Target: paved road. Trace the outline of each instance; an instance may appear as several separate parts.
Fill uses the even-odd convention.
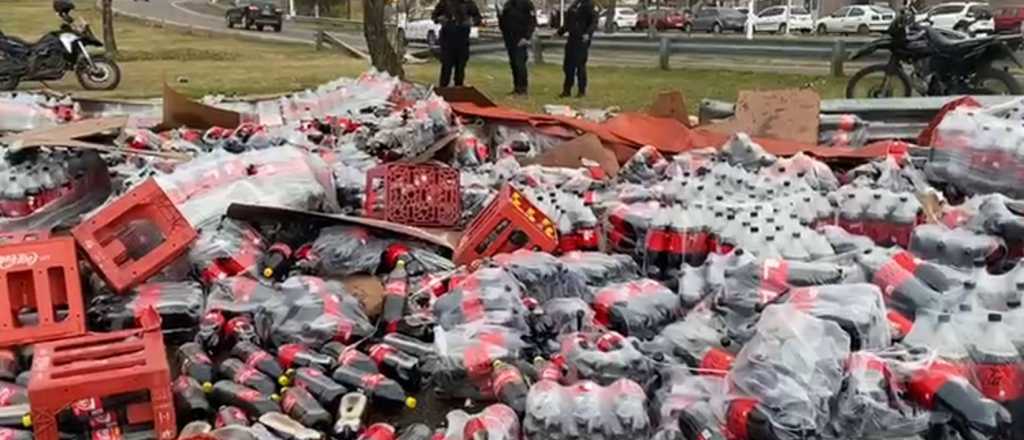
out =
[[[225,20],[223,15],[212,11],[212,7],[206,7],[191,0],[152,0],[148,1],[124,0],[114,0],[114,6],[117,11],[144,17],[207,29],[212,29],[222,31],[228,31]],[[276,33],[269,30],[262,32],[237,29],[229,32],[240,34],[252,34],[257,33],[263,38],[288,42],[310,43],[314,41],[314,34],[318,27],[314,25],[285,22],[282,32]],[[353,44],[360,48],[365,48],[365,42],[360,35],[349,35],[344,37],[346,43]]]
[[[257,35],[264,39],[275,41],[311,43],[318,25],[286,22],[281,33],[240,30],[228,30],[223,15],[218,8],[199,0],[152,0],[148,1],[126,0],[114,0],[115,8],[120,12],[180,24],[238,34]],[[721,69],[812,74],[828,72],[828,60],[785,60],[755,60],[750,58],[675,54],[672,58],[672,66],[695,68]],[[604,65],[653,67],[657,65],[657,56],[655,52],[645,51],[625,51],[595,50],[590,57],[594,65]],[[596,38],[614,41],[619,40],[621,44],[628,45],[643,33],[621,33],[612,35],[599,34]],[[366,46],[363,37],[358,33],[345,33],[331,32],[347,43],[364,50]],[[758,40],[773,39],[785,41],[791,38],[800,40],[825,38],[832,39],[837,37],[798,36],[788,37],[759,35]],[[561,63],[562,53],[557,49],[545,50],[545,57],[548,62]],[[481,54],[476,57],[492,60],[506,60],[503,50],[496,53]],[[743,44],[743,35],[731,34],[739,46]],[[693,34],[692,38],[700,39],[711,36],[703,34]],[[635,41],[638,46],[649,45],[650,41]],[[684,35],[677,32],[669,32],[665,34],[674,37]],[[717,39],[730,34],[713,36]],[[421,45],[412,44],[414,49]]]

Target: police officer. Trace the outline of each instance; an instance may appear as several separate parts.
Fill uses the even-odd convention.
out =
[[[597,25],[597,14],[592,0],[574,0],[564,15],[565,19],[558,31],[559,36],[568,34],[564,55],[563,68],[565,77],[561,97],[567,97],[571,96],[574,80],[578,85],[578,97],[586,96],[587,80],[586,64],[588,59],[591,39]]]
[[[514,88],[512,93],[518,95],[526,95],[528,91],[528,75],[527,64],[529,43],[536,27],[536,12],[532,0],[507,0],[499,15],[499,24],[507,51],[512,72]]]
[[[454,70],[454,86],[462,86],[464,82],[466,65],[469,59],[470,33],[472,27],[481,25],[482,18],[478,8],[473,0],[440,0],[433,11],[432,16],[433,21],[441,25],[440,35],[441,57],[440,87],[447,87],[451,85]]]

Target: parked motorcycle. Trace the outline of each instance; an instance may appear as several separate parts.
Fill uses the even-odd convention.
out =
[[[73,71],[84,89],[89,90],[113,90],[119,85],[121,78],[121,70],[114,61],[104,56],[90,54],[86,47],[103,47],[102,42],[96,38],[88,24],[81,18],[77,27],[70,13],[74,8],[74,4],[69,0],[55,0],[53,4],[54,10],[63,21],[59,30],[48,33],[33,43],[0,32],[0,91],[14,90],[21,81],[56,81],[62,79],[68,71]]]
[[[889,50],[890,57],[887,63],[870,65],[855,73],[849,80],[846,91],[846,98],[870,98],[909,97],[915,92],[923,96],[938,96],[967,94],[982,95],[1005,94],[1019,95],[1024,91],[1020,83],[1008,71],[993,66],[994,62],[1007,58],[1024,69],[1014,54],[1024,40],[1021,34],[975,37],[952,30],[937,29],[926,22],[915,22],[913,10],[907,8],[891,23],[886,35],[866,45],[852,55],[851,60],[861,59],[880,50]]]

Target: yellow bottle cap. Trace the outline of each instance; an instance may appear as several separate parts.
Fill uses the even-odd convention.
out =
[[[30,414],[26,414],[22,416],[21,422],[23,426],[27,428],[32,427],[32,419]]]
[[[281,400],[281,396],[279,394],[275,393],[270,396],[270,398],[271,400],[277,402]]]
[[[286,375],[282,375],[278,377],[277,382],[281,387],[285,387],[290,386],[291,382],[290,378]]]
[[[204,382],[202,385],[203,392],[208,394],[212,392],[213,388],[213,384],[209,382]]]
[[[265,278],[269,278],[273,277],[274,273],[273,269],[269,267],[263,269],[262,274]]]
[[[408,397],[405,402],[406,406],[411,409],[415,409],[417,405],[417,401],[418,400],[413,397]]]

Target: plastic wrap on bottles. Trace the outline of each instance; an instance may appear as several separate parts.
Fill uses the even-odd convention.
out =
[[[746,133],[739,133],[731,137],[722,148],[722,153],[725,159],[730,163],[749,170],[756,170],[762,167],[770,165],[777,161],[776,157],[766,152],[763,147],[756,143]]]
[[[888,347],[891,343],[892,338],[888,321],[886,317],[887,311],[879,288],[871,284],[863,283],[859,284],[835,284],[791,289],[786,295],[785,301],[798,309],[815,317],[837,323],[849,336],[851,351],[866,350],[878,350]]]
[[[879,249],[868,249],[858,254],[856,258],[859,265],[863,267],[870,281],[881,289],[887,305],[903,314],[908,318],[912,319],[919,310],[927,309],[936,310],[941,308],[942,293],[926,283],[917,274],[918,268],[924,267],[917,258],[905,251],[892,253]]]
[[[218,280],[214,282],[210,289],[206,304],[206,312],[220,312],[232,315],[253,315],[264,307],[267,302],[278,297],[280,293],[275,288],[261,283],[251,278],[243,276],[236,276]]]
[[[787,158],[780,158],[771,166],[762,168],[759,174],[776,177],[790,177],[804,180],[813,190],[821,192],[834,191],[839,187],[839,180],[828,165],[802,152],[801,152]]]
[[[625,337],[613,332],[603,334],[589,333],[576,333],[563,336],[561,340],[561,354],[564,359],[567,372],[565,378],[570,384],[582,380],[590,380],[602,385],[608,385],[622,378],[628,378],[638,381],[643,385],[650,385],[648,382],[653,380],[654,362],[639,350],[639,339]]]
[[[804,262],[775,259],[757,260],[740,256],[732,265],[723,267],[725,287],[718,299],[719,305],[736,310],[752,310],[759,306],[772,302],[781,294],[795,287],[817,286],[842,282],[844,272],[842,266],[833,263],[813,262]]]
[[[458,326],[449,330],[438,328],[435,334],[436,355],[423,360],[423,368],[432,374],[432,383],[442,395],[458,398],[487,398],[491,392],[491,378],[496,361],[511,363],[518,358],[527,346],[522,333],[505,327],[477,322]]]
[[[14,164],[14,157],[0,158],[0,230],[8,231],[23,230],[48,230],[58,227],[73,226],[81,216],[104,203],[112,192],[111,172],[101,157],[93,151],[60,151],[34,150],[38,156]]]
[[[617,177],[622,181],[636,183],[649,183],[660,179],[670,164],[657,149],[651,146],[645,146],[637,151],[621,168]]]
[[[876,243],[883,246],[898,245],[902,247],[908,246],[913,228],[924,219],[922,208],[917,196],[910,192],[894,192],[884,189],[868,188],[848,185],[831,194],[839,208],[837,224],[852,233],[868,236]]]
[[[52,127],[77,119],[78,107],[68,98],[63,99],[36,93],[19,93],[15,95],[0,96],[0,132],[14,131],[18,132]]]
[[[1005,244],[1001,239],[988,235],[979,234],[962,228],[948,229],[942,225],[932,224],[928,224],[915,227],[908,250],[923,259],[963,268],[968,268],[974,266],[975,262],[994,263],[1005,255]]]
[[[361,213],[364,206],[366,186],[366,172],[380,164],[379,160],[371,156],[349,144],[345,144],[332,151],[332,155],[327,158],[332,169],[337,193],[337,198],[342,213]]]
[[[221,150],[201,156],[176,168],[173,173],[157,176],[157,181],[177,207],[193,226],[202,228],[217,220],[226,213],[228,207],[233,203],[247,204],[329,212],[337,212],[338,208],[331,170],[320,158],[293,147],[277,147],[234,155]]]
[[[538,346],[542,343],[553,343],[559,336],[569,333],[586,331],[594,327],[594,313],[587,302],[580,298],[555,298],[540,305],[539,311],[532,314],[530,320],[533,338],[538,341]]]
[[[509,254],[502,254],[495,256],[493,260],[497,265],[510,273],[522,286],[526,294],[542,303],[555,298],[572,297],[584,297],[588,293],[587,280],[581,273],[572,270],[561,260],[547,253],[520,250]]]
[[[667,326],[653,339],[642,344],[641,349],[650,356],[661,353],[673,361],[694,369],[695,374],[718,376],[725,376],[731,368],[734,361],[736,345],[728,340],[723,327],[710,312],[696,311],[687,315],[686,319],[675,322]]]
[[[523,288],[510,273],[500,268],[484,268],[465,276],[452,280],[449,292],[437,299],[433,306],[433,311],[439,325],[447,330],[463,324],[478,322],[505,326],[525,333],[530,330],[526,321],[527,311],[521,300],[524,294]]]
[[[808,315],[791,305],[776,305],[765,308],[754,336],[739,353],[728,378],[737,392],[757,399],[760,410],[766,413],[779,439],[796,439],[811,433],[822,433],[827,427],[832,413],[831,400],[841,388],[850,345],[849,337],[837,324]]]
[[[609,285],[596,291],[591,305],[595,312],[595,321],[628,336],[634,336],[645,339],[651,337],[680,316],[682,310],[679,300],[675,293],[656,281],[647,278]]]
[[[651,429],[651,424],[647,411],[647,397],[642,387],[629,379],[621,379],[606,387],[602,387],[593,382],[583,381],[566,387],[549,380],[542,380],[533,385],[528,396],[526,414],[523,424],[525,438],[529,440],[547,439],[554,436],[568,440],[579,440],[599,438],[647,438]]]
[[[143,313],[149,308],[153,308],[161,317],[161,329],[169,336],[173,335],[176,340],[189,339],[197,327],[204,310],[205,295],[203,289],[197,282],[153,282],[137,286],[128,295],[100,295],[92,297],[87,308],[89,327],[96,330],[113,331],[138,327]]]
[[[722,425],[728,389],[728,385],[724,378],[713,376],[694,376],[677,369],[672,372],[653,400],[654,414],[657,418],[657,430],[652,438],[656,440],[680,440],[700,438],[707,440],[725,440]]]
[[[201,230],[198,237],[190,249],[188,256],[189,261],[199,273],[204,283],[209,283],[229,277],[244,274],[256,276],[255,270],[264,253],[266,244],[258,231],[246,225],[230,219],[222,219],[215,227],[211,227]]]
[[[301,343],[311,347],[319,347],[328,342],[333,341],[348,343],[371,335],[375,329],[356,298],[347,292],[342,283],[309,276],[293,276],[281,283],[280,292],[264,305],[259,316],[254,321],[257,326],[257,332],[275,346],[291,343]]]
[[[981,109],[960,107],[948,112],[936,128],[932,143],[932,156],[926,168],[929,178],[952,185],[967,193],[1001,193],[1014,197],[1024,197],[1024,181],[1021,172],[1023,155],[1020,150],[1020,139],[1024,134],[1021,124],[1022,117],[1019,111],[1021,101],[1017,100],[989,108]]]
[[[845,438],[874,439],[888,439],[898,437],[913,437],[927,430],[931,421],[931,414],[905,399],[901,392],[901,383],[894,381],[886,359],[877,354],[867,351],[858,351],[850,354],[843,386],[837,397],[836,407],[832,421],[832,430],[837,436]]]
[[[626,281],[638,276],[639,270],[634,260],[625,255],[611,254],[596,252],[569,252],[559,257],[569,271],[574,272],[582,276],[589,287],[600,287],[610,283]]]
[[[511,156],[527,158],[534,157],[563,142],[560,138],[549,136],[541,133],[532,126],[525,124],[494,124],[492,131],[492,136],[496,153],[500,156]]]
[[[481,438],[500,440],[519,440],[521,431],[519,417],[514,410],[505,404],[491,404],[476,414],[469,414],[461,410],[452,411],[447,416],[447,427],[442,440],[471,440]]]
[[[302,265],[315,274],[326,277],[341,277],[358,273],[374,273],[380,264],[383,253],[392,240],[380,238],[371,233],[369,229],[361,226],[335,226],[322,229],[319,236],[314,242],[306,260]]]

